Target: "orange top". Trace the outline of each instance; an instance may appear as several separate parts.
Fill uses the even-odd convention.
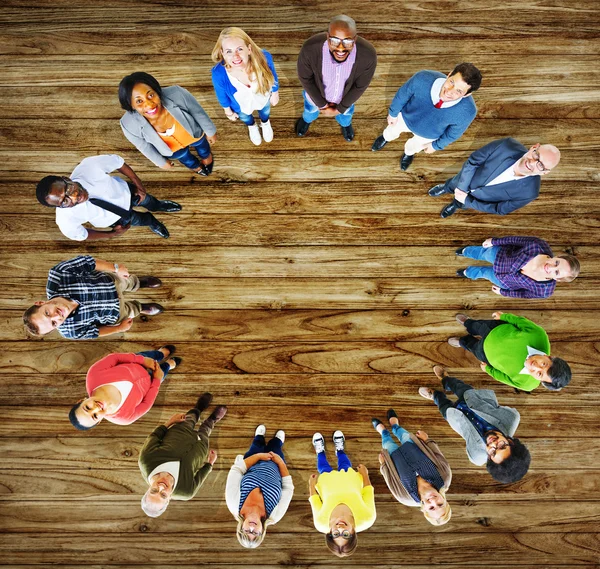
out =
[[[171,151],[174,152],[187,147],[191,144],[201,139],[199,138],[195,138],[175,119],[174,126],[169,129],[166,133],[157,132],[168,146]]]

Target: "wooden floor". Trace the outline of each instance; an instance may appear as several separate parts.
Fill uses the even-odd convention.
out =
[[[214,567],[425,567],[537,568],[600,567],[600,397],[598,387],[600,367],[600,5],[594,0],[347,1],[338,6],[318,1],[240,0],[118,1],[77,2],[5,0],[0,16],[0,166],[1,226],[0,367],[0,565],[17,568],[49,566],[96,569],[143,566],[147,569]],[[58,261],[83,253],[124,264],[134,273],[160,275],[166,286],[143,295],[166,305],[165,315],[136,322],[128,333],[101,341],[69,342],[53,336],[39,342],[26,337],[20,323],[23,310],[44,295],[46,271]],[[173,235],[167,242],[141,228],[109,242],[79,244],[61,237],[52,212],[36,204],[33,188],[46,173],[68,174],[86,155],[121,154],[157,196],[182,202],[184,213],[161,215]],[[151,72],[165,85],[181,84],[196,96],[218,126],[214,176],[195,180],[182,168],[160,171],[130,146],[120,131],[117,86],[122,76],[136,70]],[[374,154],[369,148],[384,126],[387,107],[397,88],[420,68],[448,71],[465,59],[481,67],[484,85],[475,96],[479,115],[463,137],[444,152],[418,156],[408,174],[399,171],[399,141]],[[376,76],[355,110],[356,141],[346,144],[333,120],[318,120],[302,140],[292,130],[303,103],[294,64],[301,44],[341,9],[357,20],[360,34],[373,43],[380,55]],[[426,197],[426,189],[452,175],[473,149],[504,136],[515,136],[527,146],[539,141],[558,145],[564,158],[557,170],[543,180],[540,199],[505,218],[468,211],[444,221],[437,216],[444,202]],[[417,392],[418,385],[436,385],[430,366],[438,362],[477,387],[494,387],[501,402],[518,408],[523,418],[518,433],[532,451],[532,469],[521,482],[503,487],[468,462],[463,442]],[[148,519],[138,505],[145,486],[136,464],[141,445],[154,426],[190,406],[205,389],[230,410],[211,440],[219,455],[215,471],[192,503],[174,503],[160,519]],[[555,354],[564,355],[574,370],[573,382],[563,393],[518,394],[481,373],[473,358],[445,344],[446,338],[460,331],[453,314],[466,309],[474,317],[488,317],[494,308],[526,315],[548,329]],[[85,370],[96,360],[112,351],[135,351],[173,341],[185,362],[162,389],[154,409],[129,428],[104,424],[87,434],[76,432],[67,421],[68,407],[84,394]],[[350,458],[369,467],[376,492],[377,522],[359,537],[358,552],[346,561],[332,557],[313,526],[306,484],[315,464],[310,438],[317,429],[329,436],[336,427],[345,430]],[[223,497],[227,471],[261,422],[287,431],[286,452],[297,490],[289,511],[256,552],[239,548]],[[453,273],[465,263],[454,257],[455,247],[513,233],[547,238],[557,250],[575,251],[584,266],[581,279],[559,287],[552,300],[530,301],[497,297],[486,283],[459,281]],[[438,443],[453,467],[452,521],[439,529],[429,525],[420,513],[395,503],[377,470],[378,438],[369,421],[394,405],[406,429],[425,429]],[[274,142],[255,148],[242,127],[225,120],[210,83],[210,52],[221,28],[239,24],[262,46],[273,53],[281,84],[281,103],[273,111]]]

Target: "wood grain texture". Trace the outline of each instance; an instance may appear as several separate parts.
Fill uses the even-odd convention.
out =
[[[450,569],[493,566],[497,569],[552,569],[599,568],[600,450],[600,301],[600,96],[600,9],[596,0],[510,0],[495,4],[485,0],[348,0],[342,10],[357,20],[359,33],[377,47],[379,65],[372,83],[356,106],[354,142],[345,143],[334,120],[317,120],[305,138],[295,137],[294,124],[302,110],[301,88],[296,73],[297,52],[308,37],[323,30],[341,7],[318,0],[145,0],[82,2],[74,0],[6,0],[0,13],[0,83],[3,115],[0,136],[0,351],[0,567],[10,569],[78,569],[244,567],[423,569],[442,564]],[[138,291],[137,298],[164,303],[165,314],[136,321],[128,333],[90,342],[27,338],[21,324],[22,311],[42,296],[48,269],[63,259],[87,253],[163,279],[162,289]],[[122,154],[155,196],[181,202],[182,214],[158,214],[172,233],[168,242],[140,227],[111,242],[76,243],[63,238],[54,222],[54,211],[40,207],[33,196],[36,182],[47,173],[69,174],[84,157],[107,153]],[[180,166],[168,172],[156,168],[122,137],[117,89],[121,77],[137,69],[153,73],[163,86],[178,84],[193,92],[217,126],[214,175],[202,180]],[[377,153],[370,152],[396,90],[420,68],[450,71],[459,61],[473,61],[483,72],[482,88],[474,95],[479,114],[464,136],[442,152],[418,156],[407,173],[398,168],[405,137]],[[530,145],[538,141],[556,144],[563,154],[559,167],[543,179],[540,199],[506,217],[465,212],[442,221],[438,213],[447,200],[428,198],[426,190],[456,173],[471,151],[506,135]],[[136,462],[146,435],[176,412],[187,410],[205,389],[230,410],[210,439],[219,456],[213,472],[192,503],[173,503],[161,518],[146,518],[138,503],[145,486]],[[417,395],[419,385],[439,386],[430,368],[437,363],[475,387],[495,389],[500,402],[521,412],[517,435],[532,452],[532,468],[520,482],[503,486],[468,461],[463,440],[450,429],[433,404]],[[551,336],[552,352],[571,363],[574,381],[562,392],[519,393],[483,374],[472,356],[445,343],[446,337],[462,333],[455,312],[486,318],[496,309],[522,314],[543,326]],[[310,438],[319,429],[329,438],[336,427],[345,430],[351,460],[368,466],[375,489],[378,519],[360,538],[356,554],[345,561],[332,557],[312,524],[306,483],[316,464]],[[105,423],[87,433],[76,432],[66,419],[69,407],[85,393],[85,373],[93,362],[113,351],[133,352],[174,342],[184,363],[170,375],[149,413],[127,428]],[[234,536],[234,522],[223,501],[227,473],[236,455],[247,449],[256,425],[265,422],[269,432],[286,429],[285,453],[297,489],[288,513],[256,551],[242,551]],[[227,122],[212,90],[210,52],[221,28],[238,24],[275,57],[282,102],[271,111],[275,140],[256,148],[248,140],[244,125]],[[452,521],[443,527],[430,526],[419,511],[396,504],[378,471],[379,437],[370,424],[371,416],[384,419],[387,408],[396,408],[406,429],[428,431],[452,465]],[[467,282],[454,276],[469,261],[455,257],[454,249],[503,235],[535,235],[548,240],[557,254],[567,251],[579,257],[583,272],[576,282],[559,284],[552,299],[528,301],[494,296],[487,281]]]

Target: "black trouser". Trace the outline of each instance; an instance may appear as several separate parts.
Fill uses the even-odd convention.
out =
[[[122,217],[115,225],[149,226],[153,225],[157,220],[150,212],[160,211],[161,205],[160,200],[147,193],[145,198],[140,202],[139,197],[135,192],[136,188],[131,182],[127,182],[130,190],[132,198],[130,207],[142,207],[149,211],[145,212],[138,212],[132,209],[130,209],[128,217]]]
[[[460,338],[459,340],[461,347],[474,354],[477,359],[481,361],[489,364],[484,352],[483,345],[485,339],[494,328],[501,325],[507,324],[507,322],[500,320],[481,320],[467,319],[464,325],[469,334]],[[481,336],[477,339],[475,336]]]
[[[457,402],[452,402],[446,395],[446,394],[438,390],[434,390],[434,400],[442,416],[446,419],[446,414],[448,409],[456,406],[460,401],[464,401],[464,396],[465,392],[473,388],[472,386],[456,378],[448,376],[443,379],[442,382],[444,389],[452,391],[458,398]]]

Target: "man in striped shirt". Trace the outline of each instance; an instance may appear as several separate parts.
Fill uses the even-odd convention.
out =
[[[366,90],[372,79],[376,68],[377,60],[376,51],[370,43],[358,36],[355,21],[348,16],[340,15],[331,20],[327,33],[321,33],[311,37],[304,44],[300,51],[297,64],[298,76],[303,87],[304,109],[303,116],[296,122],[296,132],[298,136],[304,136],[313,122],[320,116],[334,117],[340,126],[345,140],[349,142],[354,139],[354,131],[351,123],[354,110],[354,104]]]
[[[36,336],[44,336],[56,328],[63,337],[70,339],[90,339],[126,331],[131,327],[133,319],[140,314],[155,315],[163,311],[163,307],[155,303],[143,304],[138,301],[124,300],[123,293],[136,291],[140,288],[158,288],[162,284],[160,279],[151,276],[139,277],[130,274],[126,267],[93,258],[86,255],[62,262],[50,269],[46,289],[48,301],[37,301],[24,313],[23,320],[27,331]]]

